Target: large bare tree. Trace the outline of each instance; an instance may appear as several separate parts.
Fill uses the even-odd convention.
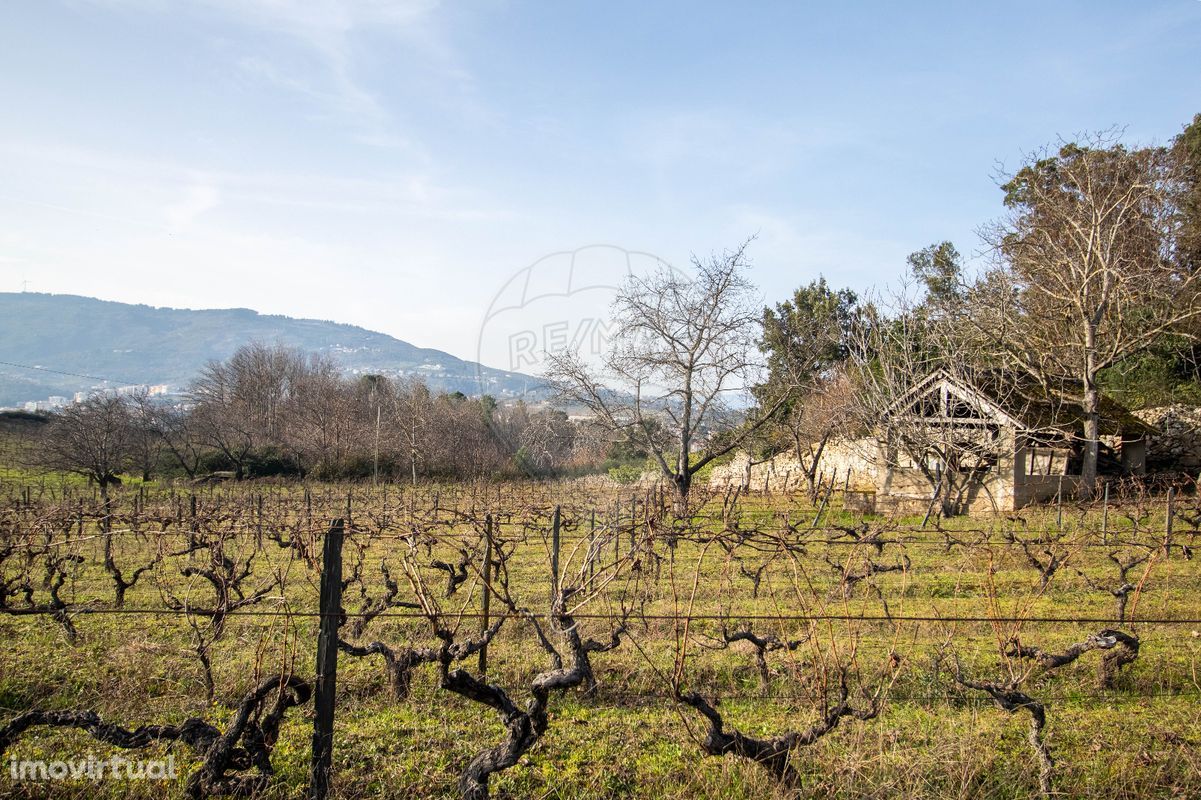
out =
[[[250,387],[251,365],[267,350],[259,344],[240,349],[228,362],[209,362],[189,388],[189,397],[195,403],[190,419],[192,431],[204,445],[222,454],[233,466],[238,480],[245,476],[248,461],[256,448],[262,445],[264,438],[264,413],[260,403],[256,402]]]
[[[408,463],[411,483],[417,486],[419,467],[427,459],[430,450],[428,443],[434,408],[434,400],[427,386],[419,380],[410,378],[397,381],[389,395],[392,424],[397,436],[397,449]]]
[[[847,388],[843,410],[848,428],[869,433],[878,445],[861,453],[883,470],[901,470],[922,480],[929,492],[930,509],[948,517],[963,511],[974,487],[1000,456],[1005,446],[998,438],[998,428],[986,423],[987,411],[972,404],[959,410],[943,406],[951,401],[941,398],[931,405],[922,388],[943,377],[956,384],[987,389],[993,404],[1005,408],[1022,408],[1024,403],[1015,380],[1010,380],[1000,364],[981,369],[974,352],[962,346],[958,334],[961,318],[936,309],[904,287],[887,296],[876,296],[863,303],[849,337],[850,353],[846,365]],[[978,385],[986,378],[988,387]]]
[[[903,292],[891,298],[876,297],[863,304],[851,336],[850,357],[847,364],[853,426],[872,432],[883,447],[864,453],[877,469],[897,468],[903,463],[913,465],[928,481],[932,502],[942,501],[944,508],[951,493],[941,479],[941,466],[951,454],[936,430],[931,430],[920,424],[898,426],[884,422],[895,407],[935,370],[943,366],[940,349],[931,345],[930,318],[917,312],[908,294]]]
[[[614,344],[599,367],[591,367],[574,350],[550,355],[548,376],[561,402],[585,407],[609,434],[647,449],[680,498],[687,498],[695,474],[715,459],[735,449],[778,411],[786,398],[782,396],[760,404],[740,428],[731,397],[758,383],[762,364],[757,347],[761,318],[753,287],[747,277],[746,244],[707,259],[693,258],[695,277],[689,278],[665,266],[645,276],[631,275],[614,300]]]
[[[48,426],[38,449],[38,456],[41,466],[82,475],[96,482],[103,497],[108,498],[108,486],[120,483],[120,474],[134,465],[136,431],[127,401],[119,396],[104,394],[94,396],[82,402],[69,406],[57,415]]]
[[[295,421],[297,389],[307,376],[332,371],[325,363],[296,349],[254,343],[240,348],[225,362],[209,362],[189,388],[189,396],[196,405],[192,415],[192,428],[205,444],[219,452],[233,465],[237,479],[243,478],[255,452],[269,445],[284,446],[288,423]],[[323,434],[328,429],[318,424]]]
[[[1038,152],[1003,184],[1008,214],[983,233],[998,259],[994,268],[986,270],[967,297],[968,311],[963,318],[985,346],[985,356],[1001,355],[1041,383],[1047,392],[1078,402],[1084,410],[1082,496],[1089,497],[1094,492],[1099,448],[1100,398],[1098,374],[1145,349],[1170,332],[1192,335],[1201,312],[1201,274],[1178,263],[1176,247],[1179,219],[1175,205],[1180,177],[1177,162],[1162,148],[1127,149],[1104,133],[1090,136],[1081,143],[1065,143],[1055,152]]]
[[[164,443],[158,428],[158,405],[145,389],[128,396],[126,406],[132,428],[130,437],[133,459],[143,481],[149,481],[160,460]]]
[[[305,474],[311,471],[322,477],[331,477],[345,466],[351,452],[366,453],[371,451],[371,442],[361,424],[367,422],[369,404],[360,401],[366,400],[366,395],[357,384],[341,379],[335,364],[327,358],[310,355],[293,366],[286,397],[273,440],[282,442]]]
[[[157,405],[152,408],[150,423],[154,434],[158,437],[165,454],[169,456],[169,462],[173,462],[181,468],[189,478],[195,478],[201,468],[205,453],[205,445],[195,429],[195,418],[189,409],[174,405]]]

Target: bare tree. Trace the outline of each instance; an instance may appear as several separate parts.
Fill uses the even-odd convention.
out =
[[[1179,220],[1174,205],[1179,177],[1177,164],[1163,148],[1129,149],[1115,142],[1110,132],[1087,136],[1082,143],[1064,143],[1057,152],[1039,151],[1003,184],[1009,214],[982,233],[999,260],[968,292],[969,313],[963,315],[988,355],[1003,356],[1040,382],[1048,393],[1061,394],[1080,403],[1084,413],[1083,452],[1080,493],[1091,498],[1097,477],[1101,407],[1098,379],[1100,372],[1144,350],[1170,332],[1193,336],[1192,322],[1201,316],[1201,272],[1179,268],[1175,245]]]
[[[42,466],[82,475],[96,482],[103,497],[107,499],[109,486],[120,483],[120,474],[132,466],[134,451],[134,428],[128,405],[123,398],[111,395],[96,395],[80,403],[67,407],[47,426],[39,451],[39,460]]]
[[[341,379],[334,363],[325,358],[310,355],[307,360],[294,366],[279,426],[273,438],[290,452],[303,472],[315,471],[319,477],[334,477],[343,466],[351,452],[367,453],[371,443],[361,440],[359,426],[367,409],[356,407],[359,399],[357,387]]]
[[[844,371],[813,383],[806,394],[790,403],[773,427],[786,435],[801,471],[811,497],[816,497],[823,455],[831,441],[852,429],[854,425],[852,392],[853,388]]]
[[[196,429],[198,420],[188,411],[180,407],[161,406],[153,408],[151,420],[152,431],[159,438],[161,445],[189,478],[194,478],[200,469],[204,455],[204,445]]]
[[[298,438],[308,444],[314,443],[318,455],[328,457],[331,441],[337,442],[341,417],[321,400],[328,399],[321,391],[337,381],[332,361],[279,345],[272,347],[256,343],[240,348],[227,362],[210,362],[190,387],[189,394],[196,405],[192,416],[193,427],[204,443],[219,452],[233,465],[236,478],[244,477],[254,452],[268,446],[283,447],[298,455]],[[307,389],[304,421],[316,430],[310,437],[302,436],[298,410],[298,396]]]
[[[647,449],[680,498],[686,498],[695,474],[713,460],[735,449],[779,410],[786,398],[776,397],[753,412],[737,432],[729,396],[757,384],[759,362],[756,344],[760,316],[753,302],[753,287],[746,277],[746,244],[706,260],[694,258],[695,279],[690,280],[665,267],[646,276],[631,276],[614,301],[615,342],[599,370],[590,367],[576,352],[568,351],[550,356],[548,376],[561,402],[585,406],[611,435]],[[658,437],[656,419],[665,422],[666,439]]]
[[[930,496],[930,507],[947,517],[961,511],[970,490],[994,464],[1002,448],[995,426],[988,426],[982,409],[965,408],[961,414],[945,406],[949,399],[940,396],[932,408],[922,396],[923,386],[939,375],[970,386],[975,378],[969,353],[954,346],[946,319],[932,315],[904,289],[892,296],[863,304],[850,338],[850,357],[847,363],[847,375],[852,388],[847,394],[849,427],[874,435],[880,446],[863,452],[882,469],[902,470],[921,477]],[[994,375],[989,385],[1000,395],[1014,395],[1016,387]]]
[[[205,445],[221,453],[234,467],[236,478],[244,477],[248,460],[255,447],[260,443],[258,427],[255,423],[255,416],[250,413],[250,403],[239,385],[238,378],[232,366],[212,361],[191,385],[190,394],[195,406],[190,416],[190,421],[197,436]]]
[[[138,470],[143,481],[149,481],[159,462],[163,444],[157,430],[157,410],[155,402],[144,389],[128,397],[127,408],[129,416],[131,452],[134,465]]]
[[[398,380],[390,396],[394,422],[398,427],[399,448],[409,465],[410,479],[413,486],[417,486],[419,466],[425,459],[427,455],[426,441],[430,426],[433,409],[433,399],[428,388],[423,382],[413,379]]]

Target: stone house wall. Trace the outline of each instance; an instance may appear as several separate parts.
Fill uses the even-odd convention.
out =
[[[1168,406],[1145,409],[1133,413],[1141,420],[1159,429],[1160,433],[1152,435],[1148,441],[1146,463],[1148,471],[1165,471],[1170,470],[1192,472],[1201,471],[1201,408],[1177,404]]]

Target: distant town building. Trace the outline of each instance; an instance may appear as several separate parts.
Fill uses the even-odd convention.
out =
[[[50,412],[58,410],[68,405],[65,397],[54,396],[45,400],[29,401],[23,405],[24,410],[28,412]]]

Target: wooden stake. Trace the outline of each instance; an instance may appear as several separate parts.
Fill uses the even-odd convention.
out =
[[[551,567],[552,576],[551,589],[551,596],[552,604],[557,600],[559,589],[560,532],[561,522],[561,513],[560,506],[556,505],[554,508],[552,526]]]
[[[338,645],[338,628],[341,611],[343,519],[336,519],[331,525],[324,543],[320,584],[320,622],[317,651],[314,702],[314,730],[312,741],[309,796],[311,800],[324,800],[328,799],[332,759]]]
[[[480,629],[481,635],[487,630],[490,624],[490,604],[491,588],[493,521],[492,514],[487,514],[485,520],[485,549],[483,565],[483,578],[484,592],[482,602],[482,615]],[[479,652],[479,670],[481,677],[486,676],[487,668],[487,644],[483,644]]]

